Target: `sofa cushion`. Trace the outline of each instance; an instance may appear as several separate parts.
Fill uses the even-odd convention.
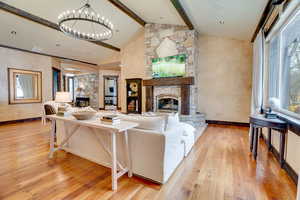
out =
[[[179,114],[177,113],[171,113],[170,115],[169,113],[167,124],[168,124],[168,128],[176,126],[180,123],[179,116]]]
[[[179,114],[177,113],[166,113],[158,112],[154,114],[157,116],[163,117],[165,121],[165,125],[164,130],[167,131],[165,130],[169,129],[173,127],[176,127],[180,122],[179,118]],[[146,116],[148,116],[147,114]]]
[[[168,121],[169,114],[167,113],[151,112],[147,112],[142,114],[144,115],[142,116],[151,117],[162,117],[164,121],[164,131],[168,130],[167,129]]]
[[[122,115],[120,116],[121,120],[133,122],[140,124],[136,128],[148,130],[151,130],[159,132],[164,132],[165,125],[165,121],[164,117],[158,116],[150,116],[132,115]]]

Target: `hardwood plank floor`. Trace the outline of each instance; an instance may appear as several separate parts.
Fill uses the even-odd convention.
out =
[[[50,126],[42,126],[40,122],[28,122],[23,123],[0,126],[0,199],[13,199],[17,200],[38,199],[44,200],[51,199],[87,199],[91,200],[98,199],[105,200],[109,199],[156,200],[164,199],[169,200],[221,200],[225,199],[232,200],[296,200],[296,187],[285,171],[281,170],[279,165],[271,153],[268,153],[266,145],[260,142],[257,164],[250,156],[248,145],[248,129],[239,127],[217,126],[209,126],[192,151],[178,168],[167,184],[161,186],[137,177],[129,178],[125,176],[119,180],[118,192],[110,191],[111,185],[110,170],[74,155],[61,151],[55,154],[53,161],[48,159],[49,146],[48,142]]]

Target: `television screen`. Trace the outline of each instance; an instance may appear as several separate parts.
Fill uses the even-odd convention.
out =
[[[181,55],[170,56],[162,58],[156,58],[152,59],[152,74],[153,78],[172,77],[178,77],[183,76],[185,75],[185,71],[186,55],[184,54],[179,54]]]

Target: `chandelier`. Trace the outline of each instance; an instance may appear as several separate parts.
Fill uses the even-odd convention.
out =
[[[77,39],[92,41],[102,41],[107,40],[111,38],[113,34],[113,24],[106,18],[95,12],[95,11],[91,6],[88,1],[81,7],[77,9],[72,11],[68,10],[61,13],[58,17],[58,24],[61,31],[67,35],[73,37]]]

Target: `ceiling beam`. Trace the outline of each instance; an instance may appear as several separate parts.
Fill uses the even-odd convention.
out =
[[[121,49],[110,44],[102,42],[103,41],[90,41],[90,42],[103,47],[116,51],[120,52],[121,50]]]
[[[66,64],[63,62],[61,62],[61,67],[65,73],[65,71],[71,72],[72,71],[76,72],[74,71],[81,72],[99,72],[98,67],[93,67],[95,66],[91,67],[86,66],[76,63],[70,64]],[[72,68],[74,70],[72,70],[68,68]]]
[[[145,21],[135,13],[126,6],[121,2],[118,0],[107,0],[111,3],[126,14],[141,25],[141,26],[145,26],[146,25],[146,21]]]
[[[34,54],[45,56],[47,56],[55,58],[67,60],[81,63],[95,66],[99,66],[97,64],[83,61],[75,59],[69,58],[53,55],[48,54],[44,53],[36,52],[28,50],[15,47],[5,45],[1,44],[0,43],[0,47],[11,49],[15,50],[29,53]]]
[[[174,6],[181,17],[190,30],[193,30],[194,28],[194,27],[191,21],[186,13],[179,0],[170,0],[173,5]]]
[[[274,5],[271,3],[274,1],[270,0],[269,0],[264,10],[257,26],[254,33],[253,34],[251,41],[251,42],[255,42],[254,41],[256,38],[261,28],[263,28],[264,25],[268,18],[270,14],[273,10],[274,9]]]
[[[112,66],[108,67],[110,66],[107,67],[101,66],[97,68],[100,70],[110,70],[117,71],[121,71],[121,67],[117,66]]]
[[[20,9],[12,6],[0,1],[0,9],[10,13],[21,17],[31,21],[47,27],[61,32],[60,28],[59,28],[58,24],[54,23],[50,21],[37,16]],[[116,51],[120,51],[120,48],[114,46],[100,41],[95,41],[97,42],[92,41],[90,42],[100,46]]]

